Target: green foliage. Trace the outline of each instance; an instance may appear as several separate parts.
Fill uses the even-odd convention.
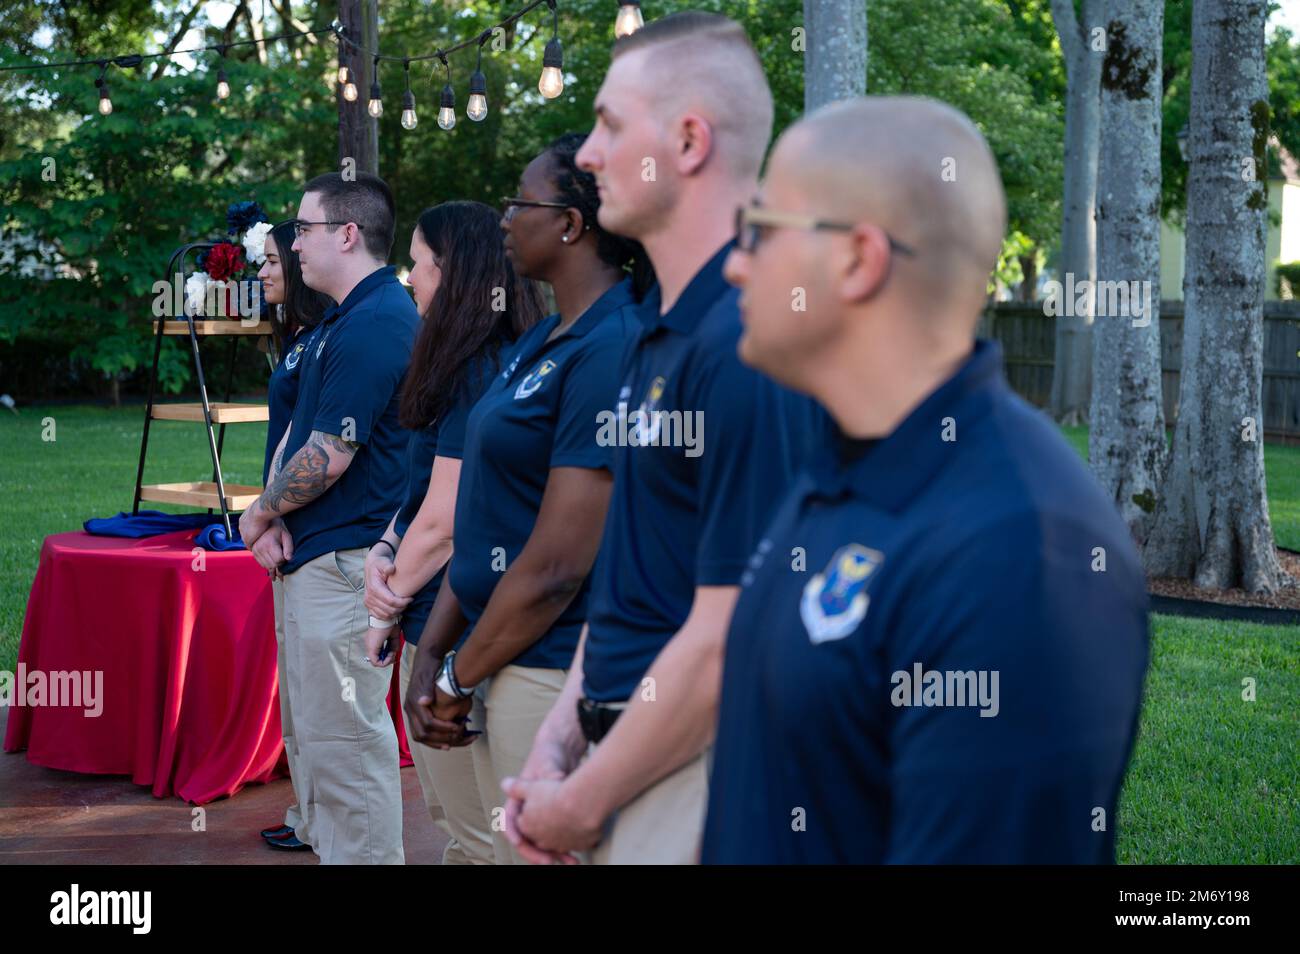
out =
[[[0,263],[0,345],[19,337],[71,352],[82,366],[138,387],[149,359],[147,291],[178,244],[221,233],[224,208],[231,199],[258,198],[274,218],[292,212],[301,182],[337,163],[336,93],[330,82],[335,46],[328,40],[269,44],[263,65],[250,46],[231,51],[226,66],[235,93],[224,104],[214,98],[216,54],[202,56],[192,73],[173,66],[154,79],[156,60],[136,70],[109,69],[114,114],[106,119],[95,113],[94,66],[34,74],[0,73],[0,242],[37,239],[56,253],[38,257],[59,268],[52,279],[25,276]],[[1006,258],[1026,240],[1051,256],[1059,240],[1065,73],[1048,0],[952,0],[943,4],[870,0],[868,92],[934,95],[967,112],[990,140],[1008,195],[1011,240]],[[494,203],[513,190],[524,165],[558,134],[591,128],[591,103],[608,63],[614,11],[608,0],[565,0],[560,13],[568,84],[559,99],[543,102],[535,89],[550,25],[545,9],[528,14],[506,38],[506,50],[484,49],[491,110],[482,124],[463,118],[466,79],[475,65],[473,49],[454,54],[450,64],[462,114],[455,129],[445,133],[432,121],[444,74],[430,63],[413,64],[411,78],[421,122],[413,132],[400,129],[401,65],[386,61],[379,72],[387,108],[379,123],[380,172],[394,188],[400,211],[394,261],[402,262],[419,209],[455,197]],[[97,0],[73,5],[11,0],[0,28],[0,64],[159,49],[191,7],[188,0]],[[760,54],[776,100],[776,135],[803,114],[803,56],[791,42],[803,19],[802,0],[663,0],[646,9],[652,18],[687,8],[721,11],[742,21]],[[380,47],[386,54],[419,53],[471,36],[519,6],[514,0],[459,0],[453,3],[387,0],[381,6]],[[1190,3],[1168,0],[1163,59],[1162,213],[1178,218],[1183,210],[1186,171],[1175,138],[1187,119],[1190,67]],[[1287,148],[1300,155],[1300,56],[1290,34],[1278,30],[1268,44],[1272,130]],[[293,15],[315,29],[328,23],[337,10],[321,0],[298,0]],[[163,377],[172,390],[187,384],[189,358],[167,345]],[[249,37],[243,16],[226,32],[207,23],[202,10],[194,21],[210,42]],[[275,7],[268,4],[266,34],[284,32]],[[44,158],[54,159],[57,179],[42,180]]]
[[[250,48],[244,60],[231,55],[225,66],[234,92],[227,102],[215,100],[213,75],[205,70],[167,72],[154,80],[151,65],[129,70],[110,68],[107,79],[114,110],[110,116],[98,115],[94,67],[28,75],[16,113],[40,112],[48,119],[43,133],[24,143],[8,142],[0,151],[0,237],[13,242],[34,238],[42,244],[23,256],[36,266],[34,275],[0,267],[0,341],[37,337],[54,347],[71,345],[71,355],[109,379],[141,372],[151,359],[152,290],[173,251],[187,242],[225,235],[225,209],[231,201],[256,197],[274,219],[293,214],[305,171],[334,166],[334,94],[327,82],[326,49],[320,46],[295,59],[283,48],[269,64],[261,66]],[[167,391],[180,390],[189,381],[189,357],[172,340],[165,345],[160,377]],[[326,136],[305,134],[305,130],[331,130]]]
[[[1274,287],[1274,292],[1280,296],[1282,295],[1282,284],[1284,280],[1291,293],[1290,297],[1297,297],[1296,292],[1300,291],[1300,262],[1283,263],[1279,262],[1275,266]]]

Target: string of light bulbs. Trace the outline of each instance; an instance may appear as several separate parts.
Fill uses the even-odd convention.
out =
[[[472,37],[428,54],[395,56],[368,49],[349,37],[343,26],[336,21],[330,27],[309,31],[292,30],[275,36],[223,42],[187,49],[153,53],[139,53],[56,62],[0,66],[0,72],[41,70],[90,65],[100,67],[94,83],[98,94],[98,112],[106,116],[113,112],[107,77],[109,65],[124,69],[139,67],[145,60],[214,51],[218,54],[216,96],[224,101],[232,92],[223,66],[228,52],[234,48],[331,33],[339,44],[338,82],[343,99],[355,103],[360,93],[342,56],[344,46],[372,58],[373,74],[367,105],[368,115],[377,118],[384,113],[378,67],[381,61],[402,62],[405,84],[402,100],[401,126],[409,131],[417,125],[415,98],[410,81],[410,63],[437,59],[444,67],[445,79],[439,98],[438,125],[446,131],[456,126],[455,97],[448,55],[477,44],[477,66],[470,79],[470,93],[466,114],[472,121],[481,122],[488,114],[486,78],[482,71],[483,47],[499,30],[508,27],[542,5],[550,8],[552,35],[545,48],[538,90],[545,99],[554,99],[563,92],[563,50],[559,35],[557,0],[532,0],[526,6]],[[628,36],[644,24],[639,0],[620,0],[615,23],[615,37]]]

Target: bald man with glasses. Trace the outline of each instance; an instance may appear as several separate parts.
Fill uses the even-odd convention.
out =
[[[933,99],[872,97],[834,104],[792,125],[775,146],[758,199],[737,213],[738,242],[724,273],[741,291],[741,359],[827,408],[836,430],[782,502],[749,561],[727,637],[702,860],[706,863],[1112,863],[1118,793],[1133,746],[1148,655],[1146,580],[1124,522],[1051,421],[1009,391],[998,346],[974,337],[1006,225],[1005,201],[994,156],[969,118]],[[805,294],[806,311],[789,308],[794,288]]]

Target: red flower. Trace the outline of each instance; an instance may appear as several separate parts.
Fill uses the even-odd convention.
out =
[[[218,281],[224,281],[242,272],[245,267],[244,252],[243,247],[226,241],[215,245],[208,253],[205,264],[206,270],[210,277]]]

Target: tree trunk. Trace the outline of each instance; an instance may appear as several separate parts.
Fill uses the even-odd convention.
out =
[[[1139,544],[1146,539],[1166,458],[1159,341],[1159,291],[1161,75],[1163,0],[1109,0],[1106,21],[1106,49],[1101,78],[1097,221],[1097,292],[1093,306],[1093,389],[1090,408],[1090,461],[1093,472],[1119,508]]]
[[[1022,271],[1022,279],[1017,295],[1019,302],[1031,303],[1036,300],[1038,275],[1037,260],[1038,249],[1034,248],[1029,253],[1018,256]]]
[[[1095,280],[1095,225],[1101,66],[1104,53],[1091,31],[1101,26],[1102,0],[1083,0],[1080,17],[1076,17],[1073,0],[1052,0],[1052,11],[1065,60],[1067,75],[1064,151],[1064,169],[1059,279],[1064,285],[1072,274],[1075,282]],[[1055,348],[1050,414],[1061,423],[1076,425],[1087,421],[1091,384],[1092,313],[1079,314],[1071,309],[1055,319]]]
[[[1273,593],[1284,579],[1277,559],[1265,491],[1261,389],[1267,181],[1265,158],[1269,113],[1265,60],[1265,5],[1255,0],[1197,0],[1192,13],[1192,62],[1186,240],[1185,315],[1179,413],[1174,435],[1173,455],[1144,557],[1149,574],[1191,579],[1198,587],[1242,587],[1256,593]]]
[[[827,103],[864,94],[866,87],[867,53],[867,1],[860,0],[804,0],[804,25],[806,32],[806,46],[804,66],[805,92],[805,112],[810,112]]]
[[[349,68],[358,92],[356,100],[349,103],[343,96],[342,85],[335,83],[339,122],[338,155],[341,170],[346,159],[352,158],[357,172],[378,173],[377,121],[369,115],[367,108],[374,64],[369,56],[347,44],[340,43],[338,64]],[[376,50],[377,26],[377,9],[373,0],[339,0],[339,22],[351,40],[368,49]]]

